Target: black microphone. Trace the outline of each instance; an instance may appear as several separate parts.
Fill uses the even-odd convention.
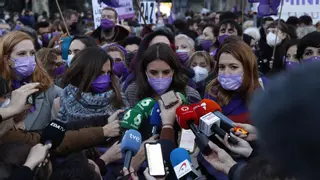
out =
[[[45,145],[51,143],[52,145],[51,149],[56,149],[62,142],[65,136],[66,130],[66,124],[56,120],[53,120],[46,126],[41,135],[40,142],[40,143]]]

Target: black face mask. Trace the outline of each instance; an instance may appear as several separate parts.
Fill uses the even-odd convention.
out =
[[[129,67],[132,61],[136,55],[137,53],[137,51],[133,51],[135,52],[130,52],[126,54],[125,61],[125,62],[127,65]]]

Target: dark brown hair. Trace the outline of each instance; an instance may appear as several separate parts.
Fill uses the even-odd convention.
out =
[[[224,53],[230,54],[236,59],[242,63],[244,70],[243,77],[243,81],[241,86],[239,90],[235,91],[228,91],[222,88],[222,87],[217,79],[217,77],[208,84],[207,89],[208,94],[216,98],[217,102],[220,106],[224,106],[228,104],[235,93],[241,93],[245,98],[248,102],[252,92],[260,86],[259,84],[258,67],[256,58],[254,54],[246,43],[242,41],[233,41],[223,45],[219,51],[217,55],[217,61],[216,72],[218,75],[219,69],[219,63],[221,54]]]
[[[41,61],[43,66],[46,70],[52,77],[53,73],[53,72],[55,64],[55,59],[56,61],[58,57],[61,56],[61,51],[59,49],[47,48],[41,48],[36,54],[37,58]]]
[[[115,94],[114,99],[112,102],[115,107],[119,108],[123,106],[123,101],[121,95],[118,79],[113,73],[112,70],[113,63],[110,56],[106,52],[101,49],[97,47],[90,47],[83,50],[76,54],[71,63],[71,65],[65,75],[64,82],[64,86],[70,84],[78,88],[79,88],[77,96],[77,99],[81,98],[81,92],[92,92],[91,85],[96,78],[102,74],[102,68],[105,63],[109,60],[111,66],[110,73],[112,88]]]
[[[144,53],[142,57],[140,62],[140,66],[137,73],[137,77],[136,81],[137,87],[137,95],[139,99],[142,99],[148,97],[152,97],[155,93],[150,85],[149,85],[147,76],[146,75],[146,71],[148,64],[156,60],[161,60],[167,63],[171,68],[174,72],[173,76],[173,80],[168,90],[168,91],[173,90],[185,94],[187,83],[187,79],[183,73],[182,75],[181,69],[181,65],[171,47],[168,45],[164,43],[158,43],[149,47]]]

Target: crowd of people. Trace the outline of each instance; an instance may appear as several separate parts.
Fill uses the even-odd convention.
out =
[[[101,24],[97,29],[93,28],[92,18],[84,17],[72,10],[66,10],[63,14],[66,24],[57,17],[50,19],[44,16],[35,17],[30,10],[18,15],[7,16],[1,20],[0,57],[0,179],[78,180],[119,179],[177,179],[175,168],[170,162],[170,147],[182,147],[182,136],[188,132],[187,140],[194,146],[189,151],[194,170],[193,179],[241,180],[300,179],[319,179],[317,153],[319,149],[316,140],[319,136],[317,129],[318,105],[320,84],[318,76],[320,55],[320,23],[314,25],[311,16],[290,17],[286,20],[264,17],[255,22],[252,14],[241,15],[233,12],[196,13],[191,11],[186,12],[185,17],[173,20],[165,15],[157,16],[157,24],[140,25],[135,17],[119,24],[117,10],[108,7],[101,10]],[[225,133],[223,137],[217,132],[207,137],[209,141],[205,145],[211,150],[204,152],[198,141],[194,142],[193,129],[186,131],[181,122],[178,112],[180,107],[201,105],[204,111],[209,108],[202,106],[204,99],[213,101],[218,104],[222,114],[232,122],[232,128],[224,129]],[[150,176],[145,149],[145,143],[160,142],[167,172],[162,178]],[[140,148],[133,156],[129,167],[124,167],[125,153],[122,149],[123,143],[122,137],[127,129],[134,129],[141,133],[142,142]],[[151,111],[140,113],[136,107],[146,99],[153,101],[159,105],[160,126],[154,134]],[[162,95],[174,90],[177,101],[173,106],[166,106]],[[134,119],[136,126],[129,127],[124,125],[129,111],[141,115]],[[65,133],[61,138],[57,133],[49,133],[53,126]],[[200,129],[199,120],[203,118],[197,114],[197,120],[192,119]],[[178,179],[191,179],[187,176]],[[243,132],[237,131],[239,127]],[[50,135],[54,137],[46,139]]]

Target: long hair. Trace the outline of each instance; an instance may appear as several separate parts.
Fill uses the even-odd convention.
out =
[[[216,98],[217,102],[220,106],[224,106],[228,104],[233,96],[239,93],[244,96],[244,97],[248,102],[252,92],[260,86],[259,84],[258,67],[256,58],[254,54],[246,43],[242,41],[233,41],[223,45],[219,51],[217,55],[217,60],[216,72],[218,76],[220,57],[222,53],[231,54],[234,58],[238,60],[242,63],[244,70],[243,77],[243,81],[241,87],[236,91],[228,91],[222,88],[222,87],[217,79],[217,77],[208,84],[207,89],[208,94]]]
[[[204,58],[208,65],[210,66],[211,72],[208,73],[210,73],[214,71],[215,70],[214,68],[216,64],[216,63],[213,58],[208,52],[204,51],[198,51],[194,53],[193,54],[188,61],[188,67],[191,68],[193,61],[199,58]]]
[[[168,90],[168,91],[173,90],[185,94],[185,92],[187,84],[187,78],[182,74],[181,69],[181,65],[171,47],[166,44],[162,43],[158,43],[151,46],[146,50],[141,59],[136,81],[137,87],[137,95],[139,99],[142,99],[148,97],[152,97],[155,93],[151,86],[149,85],[148,80],[146,75],[146,71],[148,64],[156,60],[161,60],[167,63],[171,68],[174,71],[173,80]]]
[[[121,95],[118,78],[116,76],[112,71],[113,62],[111,57],[103,50],[97,47],[90,47],[81,51],[75,55],[72,62],[70,67],[67,71],[65,75],[64,82],[64,86],[70,84],[78,88],[77,99],[81,98],[81,92],[93,92],[91,88],[91,84],[96,78],[102,74],[102,68],[105,63],[109,60],[111,66],[110,73],[112,88],[115,93],[114,99],[115,98],[112,102],[115,107],[122,107],[124,103],[123,102]]]
[[[36,54],[38,60],[42,62],[43,66],[46,70],[52,77],[54,69],[53,67],[55,66],[55,59],[56,61],[58,57],[61,56],[61,51],[59,49],[47,48],[41,48]]]
[[[10,68],[9,63],[10,54],[12,53],[14,47],[22,41],[24,40],[28,40],[33,41],[33,40],[30,36],[25,33],[18,31],[14,31],[7,34],[1,38],[0,43],[0,71],[1,75],[7,82],[11,92],[12,90],[12,81],[17,78],[14,70]],[[43,67],[42,67],[40,62],[36,59],[36,66],[35,70],[31,76],[31,81],[34,82],[39,82],[40,84],[38,87],[41,93],[42,92],[43,92],[53,85],[53,83],[49,75]]]

